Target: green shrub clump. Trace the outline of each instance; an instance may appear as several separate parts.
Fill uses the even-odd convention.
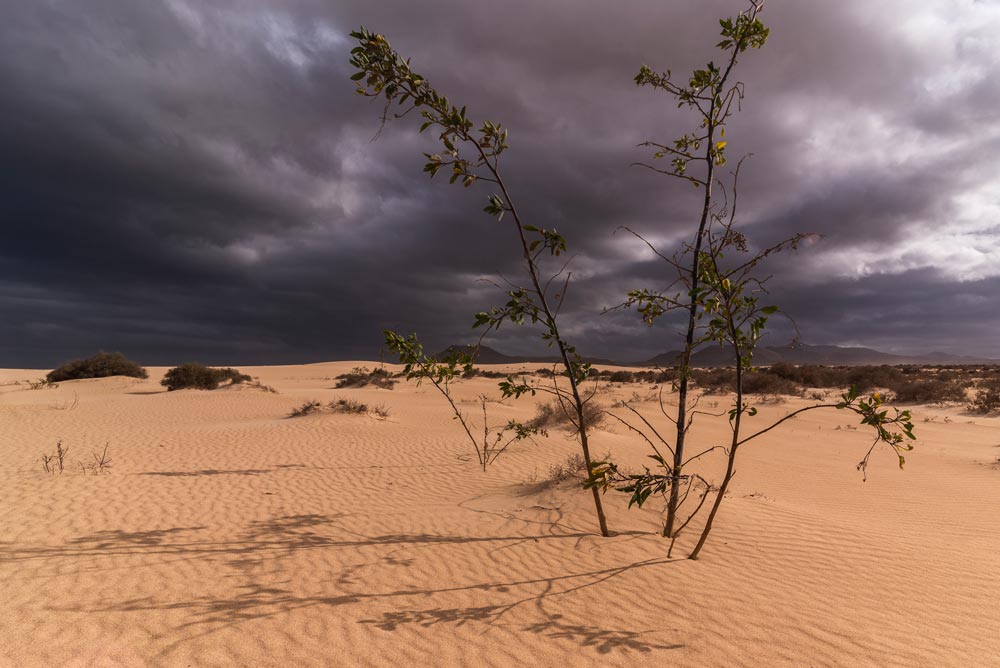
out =
[[[114,376],[125,376],[145,379],[149,376],[146,369],[124,357],[121,353],[109,353],[101,352],[89,358],[68,362],[48,373],[45,379],[50,383],[80,379],[97,378],[102,378]]]
[[[232,368],[213,368],[197,363],[187,363],[169,370],[161,381],[161,385],[167,387],[168,391],[187,388],[214,390],[227,381],[231,384],[238,384],[252,381],[250,376]]]

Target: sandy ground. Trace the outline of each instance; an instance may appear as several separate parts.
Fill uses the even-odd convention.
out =
[[[866,483],[854,468],[870,441],[838,411],[806,414],[746,448],[730,494],[702,560],[684,560],[697,533],[683,535],[674,559],[667,559],[656,509],[627,510],[623,494],[605,496],[614,538],[597,536],[589,496],[572,483],[546,484],[549,469],[576,450],[568,433],[517,446],[483,474],[445,405],[431,388],[333,390],[333,378],[355,364],[332,363],[301,366],[244,368],[280,393],[244,387],[166,393],[157,383],[165,369],[152,369],[150,381],[119,378],[61,383],[58,388],[33,390],[12,381],[42,376],[42,371],[0,370],[0,665],[13,667],[414,666],[1000,666],[1000,467],[1000,419],[965,416],[960,408],[916,407],[919,444],[901,472],[888,452],[875,456]],[[390,409],[389,420],[331,413],[286,420],[289,410],[311,399],[353,398]],[[638,465],[646,452],[639,441],[617,425],[596,431],[594,449]],[[531,417],[537,398],[490,405],[496,420]],[[114,465],[107,475],[83,475],[77,464],[106,446]],[[63,475],[43,473],[40,456],[54,451],[59,438],[69,450]],[[496,392],[495,381],[479,379],[459,383],[461,398]],[[695,440],[704,445],[723,435],[726,425],[706,422]],[[646,392],[648,385],[605,389],[602,401]],[[792,401],[763,407],[759,422],[804,404]],[[704,472],[717,479],[721,458],[708,460]]]

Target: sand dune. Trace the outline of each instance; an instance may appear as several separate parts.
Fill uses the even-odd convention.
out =
[[[13,667],[418,666],[1000,666],[1000,467],[1000,419],[965,416],[960,408],[916,407],[919,444],[902,472],[888,453],[874,458],[866,483],[854,468],[870,441],[836,411],[806,414],[747,448],[708,549],[698,563],[682,559],[697,534],[683,535],[674,559],[667,559],[656,509],[627,510],[624,495],[606,495],[612,538],[596,536],[588,496],[571,482],[546,483],[547,471],[576,450],[568,433],[517,445],[484,474],[439,397],[429,387],[335,390],[333,378],[356,364],[244,368],[280,393],[244,387],[166,393],[157,383],[165,369],[150,369],[150,381],[118,378],[60,383],[58,388],[32,390],[13,381],[44,375],[32,370],[0,370],[0,665]],[[311,399],[353,398],[390,409],[388,420],[332,413],[285,419],[291,408]],[[646,452],[624,429],[610,424],[596,433],[594,449],[636,466]],[[490,405],[498,421],[533,416],[536,398]],[[70,464],[62,475],[44,473],[39,457],[62,439]],[[114,464],[107,475],[84,475],[77,464],[106,446]],[[495,381],[475,378],[457,385],[461,399],[495,391]],[[798,399],[763,408],[760,421],[803,404]],[[727,430],[707,423],[696,438],[707,444]],[[606,388],[607,404],[637,387]],[[706,461],[705,474],[717,478],[722,458]]]

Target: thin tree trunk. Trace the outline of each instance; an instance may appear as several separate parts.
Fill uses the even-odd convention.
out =
[[[739,439],[743,404],[743,389],[742,385],[743,367],[743,361],[737,348],[736,371],[736,403],[737,411],[734,418],[733,433],[727,464],[727,469],[701,535],[694,549],[688,558],[696,561],[710,533],[716,516],[734,473],[736,456],[740,443]]]
[[[698,304],[695,294],[699,284],[700,256],[704,235],[711,211],[714,162],[711,152],[714,140],[715,125],[710,121],[708,126],[707,140],[709,148],[706,153],[708,164],[703,209],[694,248],[694,258],[692,263],[690,285],[691,294],[687,328],[680,369],[680,382],[678,392],[677,430],[666,523],[663,532],[663,537],[673,537],[679,501],[679,487],[684,459],[687,412],[687,401],[691,359],[693,351]]]
[[[579,392],[578,385],[565,343],[559,333],[555,316],[548,305],[544,290],[538,276],[538,270],[533,260],[528,242],[524,233],[523,225],[505,185],[499,173],[488,161],[480,148],[480,153],[494,176],[515,221],[533,289],[539,300],[539,305],[545,317],[545,321],[557,345],[570,385],[578,420],[579,437],[582,451],[589,476],[594,468],[589,447],[589,438],[584,411],[584,404]],[[601,535],[605,537],[610,537],[600,492],[593,487],[593,497]]]

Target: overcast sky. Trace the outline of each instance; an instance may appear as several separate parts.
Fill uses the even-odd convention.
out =
[[[667,278],[666,268],[616,226],[628,225],[666,246],[695,229],[700,195],[690,187],[628,164],[647,156],[636,144],[646,139],[668,141],[692,127],[692,120],[664,95],[631,83],[641,63],[682,74],[716,56],[718,19],[743,9],[740,1],[538,0],[423,2],[408,0],[31,0],[0,0],[0,161],[0,366],[47,366],[100,350],[120,350],[146,364],[298,362],[377,358],[384,327],[419,332],[431,348],[472,340],[472,314],[503,299],[483,278],[518,277],[518,249],[512,228],[481,213],[489,187],[461,189],[422,175],[423,152],[435,150],[434,136],[416,134],[416,117],[391,124],[374,143],[380,109],[352,93],[348,31],[360,25],[382,32],[435,87],[469,109],[470,117],[501,122],[511,130],[505,172],[526,222],[561,230],[574,256],[565,328],[583,353],[636,361],[679,346],[670,324],[646,329],[634,312],[600,315],[633,287],[659,287]],[[805,343],[864,345],[895,353],[946,352],[1000,357],[1000,2],[993,0],[769,0],[762,18],[773,30],[764,50],[745,54],[738,73],[748,94],[727,135],[729,156],[753,152],[742,173],[740,228],[761,245],[798,231],[822,233],[823,240],[773,262],[772,300],[796,319]],[[507,353],[539,352],[534,332],[514,330],[490,343]],[[779,330],[767,342],[779,346],[786,336]]]

